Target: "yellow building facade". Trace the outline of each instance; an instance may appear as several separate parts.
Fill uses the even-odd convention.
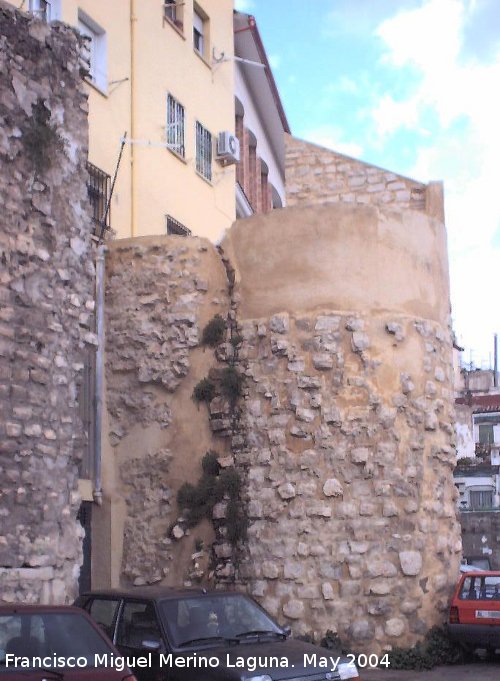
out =
[[[86,60],[89,67],[89,159],[91,171],[91,190],[94,194],[96,220],[104,218],[106,201],[121,151],[121,157],[110,207],[109,224],[118,238],[179,232],[191,233],[217,240],[235,219],[235,166],[217,160],[217,142],[220,132],[234,132],[233,0],[89,0],[27,0],[24,8],[48,20],[61,20],[77,28],[88,38]]]

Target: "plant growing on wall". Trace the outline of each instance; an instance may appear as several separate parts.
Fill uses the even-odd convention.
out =
[[[234,545],[246,537],[246,520],[241,508],[240,496],[241,486],[241,479],[239,473],[233,468],[220,469],[216,452],[208,451],[202,459],[202,474],[196,484],[186,482],[179,489],[177,495],[177,503],[183,511],[188,527],[192,528],[205,518],[212,520],[214,505],[226,499],[227,501],[226,518],[227,538]]]
[[[192,396],[192,399],[198,403],[202,402],[209,403],[214,399],[216,392],[216,388],[214,383],[208,378],[204,378],[200,380],[194,388]]]
[[[230,401],[231,405],[234,405],[241,395],[243,386],[243,377],[234,366],[229,366],[224,369],[221,376],[221,393]]]
[[[227,326],[226,322],[221,315],[217,314],[205,326],[202,333],[202,344],[207,345],[211,347],[215,347],[222,342]]]

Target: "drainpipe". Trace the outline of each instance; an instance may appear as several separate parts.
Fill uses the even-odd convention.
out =
[[[494,335],[494,369],[493,384],[496,389],[498,386],[498,336],[496,332]]]
[[[130,136],[133,141],[136,137],[135,124],[135,25],[136,20],[135,11],[135,4],[134,0],[130,0]],[[130,145],[130,187],[131,215],[130,236],[135,237],[135,215],[136,211],[135,188],[135,168],[134,145],[132,142]]]
[[[108,248],[104,245],[100,245],[97,250],[96,265],[96,329],[98,344],[96,354],[95,395],[95,420],[94,463],[94,488],[93,495],[94,501],[98,506],[102,505],[102,453],[101,449],[102,433],[103,391],[104,359],[104,345],[105,341],[104,318],[104,288],[105,266],[105,253]]]

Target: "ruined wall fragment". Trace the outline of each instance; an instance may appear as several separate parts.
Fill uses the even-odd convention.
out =
[[[91,225],[86,187],[87,127],[87,104],[80,77],[77,40],[73,31],[61,25],[50,26],[1,2],[0,7],[0,253],[0,478],[3,482],[0,497],[0,600],[7,602],[70,602],[76,593],[81,555],[81,527],[76,518],[79,506],[78,471],[84,436],[77,406],[77,389],[87,345],[93,347],[96,339],[89,327],[92,315],[94,270],[90,242]]]
[[[350,204],[379,205],[401,209],[410,209],[433,213],[440,210],[442,220],[442,198],[436,199],[435,194],[441,192],[439,183],[424,184],[382,168],[361,161],[309,142],[285,134],[285,161],[287,205],[292,206],[309,204],[322,205],[341,202]]]
[[[110,244],[106,260],[106,424],[103,464],[104,511],[110,515],[112,527],[107,527],[100,511],[95,512],[94,537],[106,547],[103,562],[113,565],[109,575],[94,572],[94,583],[105,585],[156,583],[160,581],[174,585],[184,583],[197,538],[210,547],[213,537],[209,522],[184,539],[175,496],[184,482],[195,482],[201,472],[201,458],[212,447],[223,453],[226,446],[213,441],[205,405],[197,405],[192,399],[193,387],[208,374],[215,361],[213,351],[200,345],[203,326],[216,314],[226,316],[228,309],[226,273],[215,248],[205,239],[166,236],[120,240]]]

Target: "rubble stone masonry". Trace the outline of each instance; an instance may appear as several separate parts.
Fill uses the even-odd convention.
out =
[[[287,205],[310,204],[348,203],[391,206],[403,209],[426,210],[426,185],[383,169],[285,134],[286,148],[285,163],[287,199]]]
[[[216,249],[205,239],[175,236],[117,240],[110,244],[106,260],[106,422],[103,471],[104,509],[109,508],[111,526],[102,525],[97,531],[103,551],[99,564],[111,564],[111,575],[93,571],[94,584],[143,584],[164,581],[173,585],[183,584],[196,538],[202,536],[207,547],[213,539],[210,526],[195,532],[174,548],[171,530],[180,515],[175,499],[178,488],[187,481],[195,481],[201,473],[201,459],[208,449],[214,448],[205,405],[196,406],[191,397],[195,384],[206,376],[215,361],[213,350],[200,347],[201,330],[216,313],[226,316],[228,305],[226,274]]]
[[[461,545],[455,505],[452,377],[446,251],[443,224],[421,213],[340,204],[324,207],[293,208],[235,223],[222,245],[236,270],[239,320],[244,340],[239,359],[246,364],[246,451],[236,459],[247,480],[248,541],[238,574],[256,598],[282,621],[287,619],[297,633],[335,631],[358,652],[379,651],[395,645],[411,645],[433,625],[445,620],[450,595],[458,573]]]
[[[192,579],[213,586],[231,584],[248,591],[297,633],[335,631],[360,652],[371,652],[416,642],[432,625],[443,623],[458,569],[461,545],[452,474],[455,459],[448,277],[444,224],[426,212],[342,204],[288,209],[235,222],[222,245],[223,259],[206,240],[170,236],[123,240],[110,244],[107,259],[106,310],[106,434],[103,466],[104,506],[110,509],[110,525],[102,528],[100,562],[111,564],[111,575],[94,575],[94,585],[179,584]],[[248,521],[248,539],[236,548],[219,539],[225,504],[214,507],[214,528],[206,521],[188,531],[174,497],[181,484],[199,479],[201,458],[208,449],[218,451],[222,465],[236,466],[245,484],[241,501]],[[236,434],[219,396],[208,407],[192,401],[193,387],[219,364],[232,347],[227,338],[216,350],[200,347],[201,329],[217,313],[238,326],[238,370],[245,374],[244,394],[238,405],[241,426]],[[215,559],[210,571],[201,543]]]
[[[72,30],[62,25],[49,26],[0,2],[0,364],[0,602],[64,602],[75,596],[81,556],[81,528],[78,522],[78,466],[82,451],[82,430],[77,407],[77,382],[81,371],[85,345],[97,342],[89,327],[93,309],[93,267],[90,246],[91,226],[86,188],[87,106],[79,71],[77,39]]]

